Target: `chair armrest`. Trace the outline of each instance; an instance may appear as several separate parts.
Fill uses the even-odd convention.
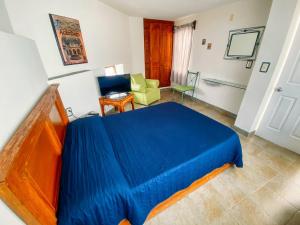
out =
[[[146,83],[148,88],[158,88],[159,86],[159,80],[150,79],[146,79]]]

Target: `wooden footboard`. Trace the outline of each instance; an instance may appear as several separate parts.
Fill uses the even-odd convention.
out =
[[[219,174],[221,173],[232,166],[232,164],[226,164],[221,167],[214,170],[210,173],[194,182],[189,186],[185,189],[179,191],[164,201],[162,202],[152,209],[147,218],[147,220],[149,220],[160,213],[180,200],[189,194],[215,177]],[[131,225],[131,224],[126,218],[119,223],[119,225]]]

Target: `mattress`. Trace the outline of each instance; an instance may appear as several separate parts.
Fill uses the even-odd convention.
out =
[[[58,217],[59,224],[97,224],[110,225],[117,224],[126,217],[133,225],[142,225],[152,208],[178,191],[187,187],[196,180],[227,163],[232,163],[239,167],[243,167],[241,146],[238,135],[231,129],[199,113],[179,104],[170,102],[137,110],[105,117],[91,117],[77,120],[69,124],[67,131],[64,149]]]

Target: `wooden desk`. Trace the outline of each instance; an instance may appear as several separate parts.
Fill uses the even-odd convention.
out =
[[[105,105],[110,105],[114,106],[116,110],[117,110],[121,113],[125,111],[125,105],[130,102],[132,106],[132,110],[134,110],[134,98],[133,94],[130,94],[126,96],[126,97],[118,99],[112,99],[104,97],[100,97],[99,100],[99,102],[101,110],[102,116],[105,116]]]

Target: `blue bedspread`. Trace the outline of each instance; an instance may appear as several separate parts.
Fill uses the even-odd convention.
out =
[[[58,216],[60,224],[81,224],[90,225],[94,224],[113,225],[117,224],[126,217],[133,225],[142,225],[152,208],[176,192],[187,187],[196,180],[215,169],[222,166],[226,163],[233,163],[239,167],[243,167],[240,141],[236,133],[229,128],[197,112],[176,103],[165,103],[159,105],[121,114],[114,115],[102,118],[98,117],[92,117],[73,121],[68,127],[64,149],[59,210]]]

